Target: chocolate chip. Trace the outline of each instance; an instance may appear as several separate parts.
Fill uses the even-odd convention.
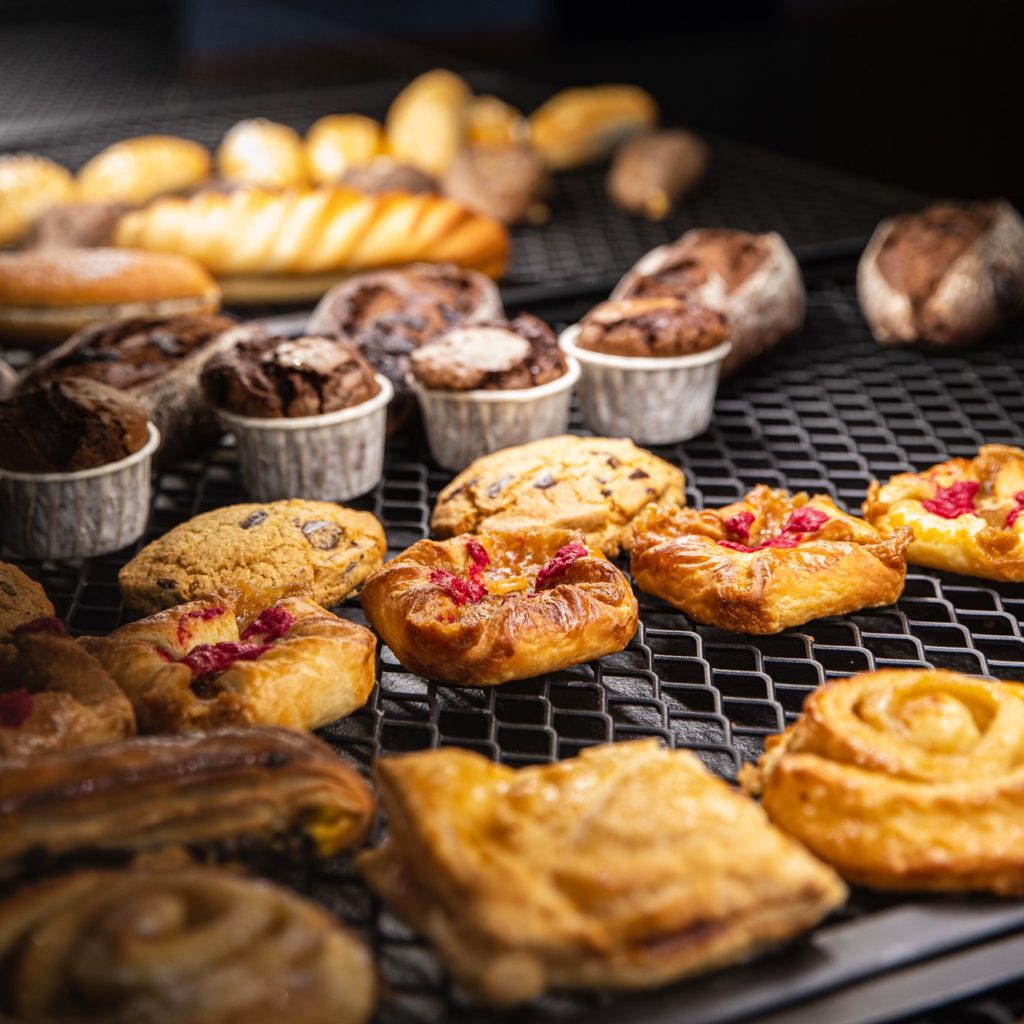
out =
[[[632,471],[629,476],[629,479],[644,479],[649,478],[649,474],[642,469],[638,468]]]
[[[621,464],[620,460],[613,455],[608,455],[606,461],[609,466],[614,469],[618,468]]]
[[[602,496],[606,497],[610,497],[613,493],[610,489],[606,488],[602,488],[600,492]]]
[[[314,520],[304,523],[301,528],[304,535],[312,547],[321,550],[329,550],[338,546],[342,536],[342,529],[334,523],[322,520]]]
[[[248,529],[261,524],[269,518],[269,513],[261,508],[251,514],[240,524],[242,529]]]
[[[495,499],[501,492],[514,478],[512,474],[505,474],[495,482],[488,487],[488,497]]]
[[[0,591],[12,598],[17,596],[16,589],[12,586],[4,581],[0,581]]]
[[[548,489],[554,486],[557,482],[548,470],[545,470],[537,477],[533,484],[534,487],[540,489]]]
[[[160,578],[156,580],[156,585],[162,589],[172,590],[177,588],[177,584],[174,580],[165,578]]]
[[[115,351],[84,348],[68,354],[63,360],[64,366],[85,365],[92,363],[115,362],[120,360],[121,356]]]

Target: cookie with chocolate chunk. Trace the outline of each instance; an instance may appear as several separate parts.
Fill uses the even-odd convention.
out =
[[[626,439],[562,435],[502,450],[480,458],[457,476],[440,494],[430,524],[438,538],[473,532],[517,531],[541,525],[583,531],[587,543],[612,556],[629,547],[632,521],[648,504],[685,505],[685,481],[683,471]]]
[[[331,503],[293,499],[266,503],[227,506],[199,515],[175,528],[147,546],[120,570],[119,581],[124,599],[131,608],[146,614],[207,595],[219,595],[232,601],[241,614],[258,611],[289,595],[306,595],[327,608],[353,592],[381,563],[387,546],[382,526],[373,515]]]

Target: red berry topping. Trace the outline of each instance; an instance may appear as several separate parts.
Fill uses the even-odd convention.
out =
[[[755,546],[749,546],[730,541],[718,541],[717,544],[728,549],[749,553],[771,548],[795,548],[805,537],[807,533],[817,532],[829,518],[827,514],[818,510],[805,506],[796,510],[788,517],[779,534]]]
[[[539,571],[535,583],[535,590],[539,591],[546,588],[554,580],[563,575],[574,562],[588,554],[588,549],[582,544],[578,542],[571,542],[558,549],[554,557],[547,562]]]
[[[65,632],[65,625],[61,619],[54,617],[45,617],[36,619],[22,624],[16,627],[14,632],[18,634],[49,632],[61,634]]]
[[[31,714],[33,703],[33,696],[23,688],[0,694],[0,727],[9,728],[19,728]]]
[[[1012,527],[1021,516],[1024,515],[1024,490],[1013,495],[1017,506],[1009,512],[1006,518],[1005,527]]]
[[[481,543],[474,539],[470,539],[465,543],[471,562],[468,571],[469,579],[476,583],[482,583],[482,575],[484,570],[490,563],[490,557]]]
[[[788,534],[795,533],[815,532],[820,529],[829,518],[828,514],[807,506],[803,506],[792,513],[781,531]]]
[[[966,514],[974,514],[975,510],[974,499],[980,487],[979,482],[965,480],[956,482],[948,487],[937,487],[935,497],[922,501],[923,508],[927,511],[947,519],[954,519]]]
[[[728,532],[744,540],[749,538],[751,525],[753,524],[755,518],[754,514],[748,511],[742,511],[736,513],[725,520],[724,525]]]
[[[181,661],[191,669],[196,679],[204,679],[223,672],[236,662],[256,660],[270,649],[270,644],[250,644],[235,642],[223,642],[215,644],[202,644],[192,649]]]
[[[241,634],[241,640],[248,640],[256,636],[262,637],[262,643],[271,643],[280,639],[285,636],[296,620],[294,616],[280,606],[274,606],[263,611]]]
[[[486,586],[475,580],[466,580],[447,570],[437,569],[431,573],[430,582],[443,590],[457,606],[461,607],[468,603],[477,604],[487,596]]]

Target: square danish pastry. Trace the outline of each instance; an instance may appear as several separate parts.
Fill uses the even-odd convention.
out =
[[[357,865],[373,889],[396,912],[435,944],[448,970],[473,996],[493,1004],[515,1004],[538,997],[546,988],[633,989],[652,987],[742,960],[811,927],[845,899],[845,887],[836,874],[769,822],[754,804],[705,771],[693,754],[662,749],[654,739],[593,747],[562,763],[512,770],[465,750],[449,748],[381,760],[377,776],[391,831],[382,846],[361,856]]]
[[[1024,449],[1001,445],[984,445],[974,459],[955,458],[936,465],[921,474],[905,473],[892,477],[885,485],[873,480],[863,507],[865,518],[885,533],[908,527],[914,535],[907,552],[908,562],[942,570],[1001,581],[1024,582]]]
[[[741,633],[769,634],[819,618],[892,603],[903,591],[906,569],[905,550],[912,534],[904,528],[887,535],[837,507],[827,495],[791,494],[759,484],[739,501],[717,510],[652,507],[635,522],[632,550],[632,575],[639,588],[664,599],[698,622]]]

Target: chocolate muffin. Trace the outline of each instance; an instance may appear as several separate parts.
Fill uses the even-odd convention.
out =
[[[107,465],[125,458],[142,448],[148,440],[149,430],[145,410],[129,396],[98,382],[84,379],[54,380],[22,391],[0,404],[0,469],[16,472],[40,473],[71,472]]]
[[[664,358],[686,356],[715,348],[727,340],[729,333],[725,318],[721,313],[698,306],[691,306],[677,298],[657,297],[605,301],[595,307],[583,318],[575,344],[579,348],[611,355]]]

